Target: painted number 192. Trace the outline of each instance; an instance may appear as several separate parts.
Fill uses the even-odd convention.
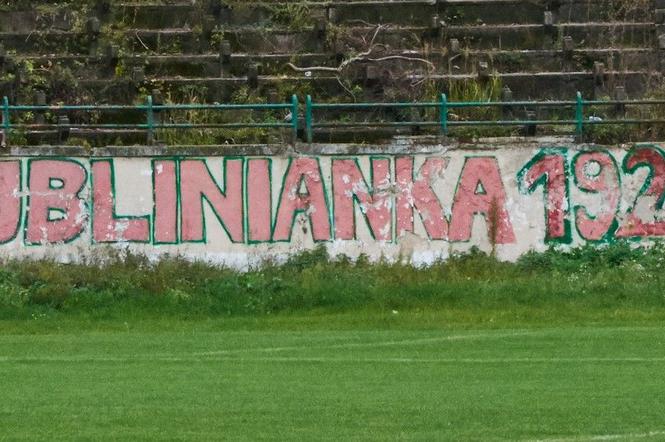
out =
[[[655,212],[662,209],[665,201],[665,155],[659,148],[652,146],[639,146],[627,153],[620,168],[609,151],[601,150],[580,152],[570,160],[566,149],[543,149],[518,172],[518,183],[522,194],[530,194],[542,187],[545,210],[546,241],[553,243],[570,243],[572,239],[572,225],[574,225],[580,237],[588,241],[605,241],[614,238],[653,237],[665,236],[665,222],[657,220]],[[624,215],[620,213],[622,190],[622,176],[633,175],[641,168],[646,168],[648,173],[644,183]],[[580,203],[572,207],[570,187],[571,179],[579,193],[600,197],[601,202],[592,209]],[[653,220],[645,221],[634,212],[638,204],[645,197],[655,198],[656,202],[651,207]]]

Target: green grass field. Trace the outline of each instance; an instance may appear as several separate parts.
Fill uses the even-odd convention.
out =
[[[36,319],[29,324],[5,321],[0,339],[0,440],[308,440],[523,440],[528,441],[665,440],[665,329],[657,320],[640,325],[615,324],[497,327],[488,324],[475,328],[448,324],[445,313],[391,312],[387,315],[358,314],[290,316],[276,318],[187,321],[154,320],[136,323],[97,323],[93,326],[70,321],[51,322],[44,329]]]
[[[50,262],[10,261],[0,264],[0,440],[323,440],[600,441],[665,440],[665,244],[636,249],[629,242],[528,255],[513,264],[477,252],[421,269],[398,263],[376,263],[330,258],[323,248],[304,253],[279,266],[270,264],[245,273],[201,263],[189,263],[176,258],[153,263],[141,256],[121,257],[107,262],[70,265]]]

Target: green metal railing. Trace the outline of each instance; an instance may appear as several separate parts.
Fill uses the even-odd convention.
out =
[[[614,124],[618,125],[665,124],[665,119],[619,118],[585,118],[585,110],[592,106],[599,107],[613,107],[624,110],[617,113],[625,115],[625,107],[633,105],[642,106],[665,105],[665,100],[584,100],[582,94],[578,92],[574,101],[494,101],[450,102],[445,94],[441,94],[438,101],[432,102],[358,103],[315,103],[310,95],[306,96],[304,107],[304,138],[311,144],[316,129],[349,128],[369,128],[432,127],[444,135],[448,135],[451,128],[460,127],[545,126],[572,126],[577,137],[582,137],[587,126]],[[294,144],[299,136],[299,125],[300,107],[298,97],[294,94],[289,103],[264,104],[155,104],[152,96],[147,97],[145,104],[135,105],[11,105],[7,97],[2,100],[2,127],[5,143],[12,131],[34,131],[54,129],[60,130],[81,129],[137,130],[146,132],[148,144],[153,144],[156,130],[219,129],[266,128],[289,128]],[[12,114],[29,112],[36,113],[52,112],[61,115],[73,112],[114,112],[132,111],[145,113],[145,123],[133,124],[108,124],[70,123],[66,117],[54,124],[12,123]],[[283,120],[270,122],[186,123],[165,123],[157,116],[164,111],[189,111],[209,110],[222,112],[245,111],[289,111],[289,116]],[[457,109],[473,109],[492,108],[515,109],[519,107],[528,108],[569,108],[572,119],[495,119],[473,120],[451,119],[451,111]],[[315,116],[326,111],[340,112],[368,111],[379,109],[431,109],[430,116],[437,114],[438,118],[416,121],[345,121],[315,120]]]
[[[600,107],[623,107],[631,105],[665,105],[665,100],[584,100],[581,93],[577,92],[575,101],[505,101],[449,102],[446,94],[441,94],[438,102],[390,103],[314,103],[309,95],[306,99],[305,126],[308,142],[312,142],[314,130],[318,128],[347,127],[416,127],[439,126],[441,134],[448,135],[450,127],[467,127],[490,126],[496,127],[509,126],[575,126],[575,134],[579,137],[583,136],[585,127],[591,125],[597,125],[624,124],[628,125],[647,124],[665,124],[665,119],[629,119],[625,118],[601,119],[585,119],[585,107],[595,106]],[[378,108],[428,108],[438,110],[438,121],[416,121],[362,122],[332,122],[314,123],[313,110],[369,110]],[[492,108],[514,108],[518,107],[531,108],[574,108],[574,119],[562,119],[536,120],[532,119],[490,120],[452,120],[449,118],[451,109]]]
[[[7,97],[3,97],[2,118],[2,124],[5,144],[13,130],[32,131],[55,129],[59,130],[68,129],[74,129],[141,130],[146,132],[148,144],[153,144],[156,130],[165,129],[185,130],[190,129],[231,129],[254,128],[289,128],[295,141],[299,130],[298,123],[299,102],[297,96],[293,95],[290,103],[252,104],[154,104],[152,95],[147,97],[145,104],[133,105],[10,105]],[[196,111],[198,110],[209,110],[222,112],[245,111],[271,111],[278,110],[289,111],[291,116],[297,116],[286,119],[282,122],[242,122],[220,123],[167,123],[158,121],[156,115],[164,111]],[[40,113],[51,112],[59,114],[66,114],[70,112],[123,112],[145,112],[145,123],[132,124],[104,123],[99,124],[59,122],[55,124],[12,123],[11,117],[12,113]]]

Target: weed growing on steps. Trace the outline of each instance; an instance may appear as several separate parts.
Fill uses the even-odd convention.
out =
[[[515,263],[502,262],[477,250],[422,268],[400,263],[370,263],[364,256],[355,261],[343,257],[331,258],[323,247],[297,255],[280,265],[268,263],[245,273],[201,262],[189,262],[176,257],[153,262],[142,256],[117,254],[78,264],[61,264],[50,261],[6,261],[0,269],[0,320],[28,319],[35,315],[120,319],[129,315],[133,317],[171,316],[181,318],[201,318],[223,316],[256,316],[292,312],[340,312],[366,309],[382,311],[451,309],[472,312],[532,310],[555,316],[564,311],[584,316],[611,315],[622,309],[640,314],[665,313],[665,246],[659,243],[650,248],[636,248],[628,243],[617,243],[601,248],[587,246],[567,252],[552,249],[544,253],[528,253]]]

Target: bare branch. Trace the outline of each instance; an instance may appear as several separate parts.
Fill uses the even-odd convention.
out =
[[[415,57],[411,57],[399,55],[390,55],[392,56],[387,56],[375,59],[369,58],[364,59],[363,61],[379,62],[391,60],[402,60],[412,62],[417,62],[425,64],[429,67],[430,71],[435,71],[435,65],[428,60],[421,58]]]
[[[400,55],[394,55],[377,58],[370,58],[363,55],[359,55],[348,59],[343,62],[337,67],[318,66],[302,67],[295,66],[293,63],[287,63],[286,66],[297,72],[327,72],[340,73],[351,64],[361,62],[367,62],[378,63],[391,60],[400,60],[419,63],[426,64],[430,71],[435,71],[435,65],[431,62],[425,59],[416,57],[411,57]]]
[[[136,37],[140,43],[147,51],[151,51],[151,50],[144,42],[139,35],[138,31],[136,31],[135,34]]]
[[[373,46],[376,39],[381,30],[385,29],[385,25],[378,25],[376,28],[376,29],[369,44],[370,48],[370,52],[373,48],[371,47]]]
[[[312,71],[331,72],[338,73],[341,71],[340,67],[313,66],[309,67],[300,67],[296,66],[290,62],[285,65],[297,72],[307,72]]]
[[[350,25],[353,24],[359,24],[364,25],[368,27],[372,27],[379,26],[379,24],[367,22],[367,21],[359,19],[352,19],[345,22]]]
[[[287,63],[286,66],[297,72],[330,72],[339,74],[343,72],[346,68],[355,63],[366,62],[378,63],[391,60],[400,60],[421,63],[427,65],[429,72],[435,71],[435,65],[431,62],[423,58],[417,57],[412,57],[404,55],[392,55],[376,58],[371,58],[371,55],[378,49],[386,49],[386,45],[375,42],[381,31],[388,27],[385,25],[377,25],[366,50],[348,58],[340,63],[337,67],[319,66],[299,67],[291,63]]]
[[[354,102],[356,102],[356,98],[352,90],[349,89],[343,82],[339,76],[336,77],[336,78],[340,86],[350,95]]]

